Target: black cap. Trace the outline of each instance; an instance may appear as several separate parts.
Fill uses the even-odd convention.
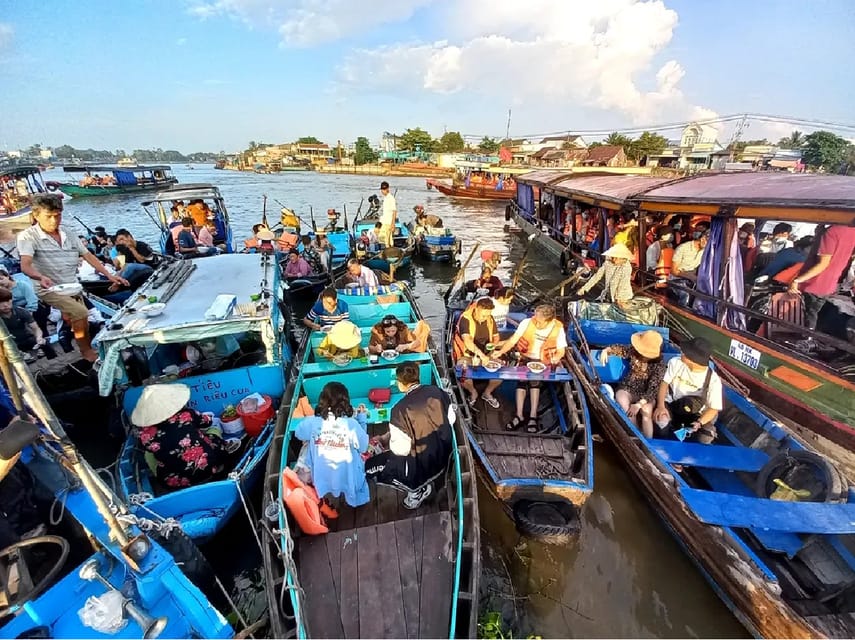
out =
[[[702,337],[696,337],[682,344],[682,351],[684,356],[695,363],[704,365],[708,364],[711,358],[713,349],[711,343],[706,339]]]

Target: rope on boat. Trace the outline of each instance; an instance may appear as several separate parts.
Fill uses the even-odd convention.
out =
[[[286,616],[283,606],[285,595],[288,591],[293,591],[298,604],[294,609],[294,618],[298,634],[303,625],[301,617],[303,606],[303,601],[305,594],[303,588],[297,584],[289,584],[288,576],[297,576],[297,569],[293,559],[294,543],[290,531],[287,515],[282,513],[282,505],[274,498],[273,494],[269,493],[269,501],[264,513],[264,519],[259,519],[259,524],[263,527],[273,541],[284,538],[285,542],[284,551],[281,544],[277,543],[278,555],[283,564],[284,574],[279,599],[279,612]],[[270,523],[282,522],[284,529],[278,529],[271,527]]]
[[[263,547],[255,525],[255,520],[252,514],[241,487],[240,476],[239,474],[233,471],[228,476],[235,484],[236,489],[240,498],[251,529],[258,546],[260,552],[263,556]]]
[[[160,519],[160,521],[148,518],[144,518],[131,514],[117,514],[116,517],[119,522],[128,525],[133,525],[137,527],[142,531],[147,533],[153,531],[157,532],[167,539],[172,532],[182,530],[179,521],[173,518]]]

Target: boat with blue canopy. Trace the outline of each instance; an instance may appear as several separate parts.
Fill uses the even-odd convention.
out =
[[[141,165],[130,167],[79,165],[64,166],[65,173],[84,173],[84,177],[79,182],[66,182],[50,181],[45,185],[50,192],[58,190],[71,197],[97,197],[138,194],[163,189],[178,182],[177,178],[172,174],[170,165]]]
[[[434,481],[434,497],[411,511],[400,504],[402,494],[386,485],[370,484],[370,502],[355,509],[340,501],[337,518],[325,520],[324,531],[308,536],[284,503],[287,496],[282,475],[295,466],[300,447],[295,432],[306,413],[303,405],[316,406],[322,389],[333,380],[346,386],[353,406],[366,405],[369,437],[386,431],[392,409],[403,396],[395,384],[395,367],[404,361],[417,364],[421,385],[442,385],[430,338],[425,351],[385,357],[332,361],[318,353],[326,333],[306,332],[296,359],[296,376],[289,385],[279,418],[267,467],[263,520],[265,581],[273,637],[325,637],[368,638],[475,637],[477,628],[480,536],[476,486],[470,450],[463,432],[460,414],[456,413],[452,432],[454,445],[446,472]],[[379,293],[340,290],[339,297],[348,303],[351,321],[359,328],[364,346],[374,325],[390,314],[413,331],[423,320],[407,288],[393,284]]]
[[[233,467],[221,478],[171,491],[155,480],[150,453],[145,452],[132,429],[119,458],[118,477],[120,492],[136,512],[177,521],[185,533],[195,540],[205,540],[216,534],[244,504],[246,493],[263,470],[263,462],[271,443],[274,413],[284,392],[286,369],[291,360],[289,320],[271,298],[278,285],[278,270],[273,256],[264,254],[224,254],[200,260],[174,261],[159,267],[146,283],[119,309],[96,339],[103,363],[99,371],[100,394],[116,393],[126,414],[130,416],[146,385],[179,381],[190,388],[189,406],[199,412],[209,412],[222,421],[223,436],[240,443]],[[261,398],[266,415],[249,416],[241,411],[241,400],[253,396]],[[235,414],[240,415],[244,430],[232,424]]]
[[[0,228],[19,231],[24,229],[31,225],[31,199],[34,194],[45,193],[48,189],[43,178],[40,167],[36,166],[19,166],[0,169]]]
[[[144,519],[134,517],[79,454],[38,389],[6,329],[0,326],[0,362],[8,388],[0,387],[0,409],[6,415],[20,415],[0,431],[0,457],[7,461],[20,452],[19,462],[36,482],[50,491],[63,506],[60,518],[42,533],[21,540],[0,551],[0,636],[8,638],[71,638],[94,637],[149,638],[231,638],[234,634],[232,627],[189,576],[196,570],[189,565],[205,560],[190,542],[184,549],[180,564],[172,554],[180,543],[176,534],[168,541]]]
[[[462,364],[454,358],[460,316],[474,305],[471,293],[466,300],[464,290],[460,289],[455,297],[448,302],[443,344],[447,369],[460,411],[464,415],[467,437],[479,464],[477,468],[485,484],[513,516],[520,531],[551,543],[565,543],[579,528],[578,511],[592,493],[594,482],[591,422],[586,399],[577,376],[562,365],[536,372],[521,363],[509,360]],[[538,429],[507,431],[505,426],[515,415],[515,394],[520,382],[535,381],[541,385],[538,406]],[[507,327],[499,331],[500,340],[508,339],[522,320],[532,317],[531,310],[509,311]],[[464,377],[470,379],[479,391],[479,399],[471,405],[467,400],[469,395],[460,384]],[[479,390],[492,380],[502,381],[491,395],[498,407],[488,404]]]
[[[601,349],[613,345],[630,345],[631,336],[638,331],[657,331],[663,338],[662,356],[666,362],[680,355],[666,328],[605,320],[577,319],[572,314],[568,337],[572,347],[571,366],[582,382],[593,412],[623,459],[627,472],[724,602],[755,637],[853,637],[855,625],[855,493],[840,470],[730,385],[724,384],[724,409],[718,413],[710,445],[674,439],[647,438],[614,400],[613,387],[627,371],[628,361],[613,354],[601,359]]]

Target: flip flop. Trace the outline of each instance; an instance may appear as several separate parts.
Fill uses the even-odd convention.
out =
[[[507,431],[516,431],[520,427],[524,420],[525,419],[516,416],[508,423],[507,423],[504,430]]]
[[[537,418],[529,418],[526,427],[526,433],[535,434],[539,433],[540,429]]]
[[[499,409],[500,405],[499,401],[495,397],[486,395],[481,395],[481,399],[494,409]]]
[[[474,398],[471,397],[467,398],[467,403],[470,407],[474,408],[478,400],[477,396]]]

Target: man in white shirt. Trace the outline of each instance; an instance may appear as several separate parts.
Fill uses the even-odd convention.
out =
[[[351,283],[356,284],[362,287],[377,287],[379,284],[376,274],[369,268],[363,265],[356,259],[353,258],[347,262],[347,278]]]
[[[657,428],[657,437],[668,437],[677,430],[684,427],[690,434],[686,439],[705,444],[713,442],[716,436],[715,422],[723,406],[723,389],[720,377],[711,368],[712,345],[705,338],[694,338],[682,344],[682,355],[669,361],[663,380],[660,385],[653,417]],[[647,438],[653,437],[653,433],[644,433]]]
[[[394,231],[397,219],[397,206],[395,198],[389,191],[389,182],[383,181],[380,186],[380,190],[383,197],[382,211],[380,221],[382,224],[381,235],[381,240],[386,247],[392,247],[393,243]]]
[[[709,225],[701,221],[695,228],[691,239],[679,245],[674,252],[669,280],[675,280],[677,284],[681,285],[686,288],[693,288],[697,278],[697,272],[702,260],[704,251],[709,239]],[[688,291],[681,289],[672,289],[672,292],[682,307],[689,307],[691,295]]]

